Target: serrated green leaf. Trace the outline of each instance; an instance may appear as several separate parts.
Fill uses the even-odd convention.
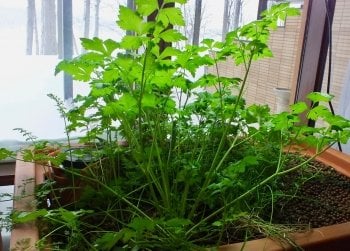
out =
[[[164,27],[168,27],[169,24],[181,26],[185,25],[185,22],[182,15],[181,9],[173,7],[171,8],[166,8],[160,9],[156,19],[158,20],[156,21],[163,23]]]
[[[137,105],[137,101],[132,95],[128,93],[124,93],[122,97],[117,101],[117,106],[120,110],[124,111],[130,111],[135,109]]]
[[[214,64],[214,59],[208,56],[196,56],[188,57],[184,52],[181,56],[180,54],[178,58],[178,62],[182,62],[181,63],[185,69],[187,69],[194,77],[196,72],[196,71],[199,67],[204,66],[209,66]]]
[[[166,112],[166,113],[170,114],[174,114],[176,110],[176,102],[172,99],[169,98],[168,100],[167,98],[164,109]]]
[[[329,123],[330,125],[335,126],[342,130],[342,129],[349,128],[350,126],[350,120],[347,119],[339,115],[333,115],[332,113],[332,116],[329,116],[325,118],[325,121]]]
[[[148,16],[158,9],[158,0],[146,0],[148,1],[140,0],[136,0],[137,11],[143,15],[146,16]]]
[[[144,94],[144,95],[142,99],[142,105],[143,107],[152,108],[156,108],[158,101],[157,103],[157,98],[154,94],[148,93]]]
[[[107,70],[103,72],[102,79],[104,82],[109,83],[114,81],[118,79],[120,76],[119,70],[113,69],[109,70]]]
[[[95,67],[92,65],[90,65],[86,62],[79,61],[79,59],[75,60],[77,61],[62,61],[56,66],[55,70],[55,74],[57,74],[61,71],[63,71],[69,74],[73,77],[74,80],[83,81],[90,81],[91,79],[91,74],[93,71]]]
[[[201,77],[196,81],[199,86],[204,87],[209,87],[214,85],[218,83],[218,77],[212,74],[207,74]]]
[[[84,63],[82,62],[89,63],[91,65],[99,65],[103,64],[105,57],[104,55],[96,52],[90,52],[83,54],[80,56],[79,56],[79,62]],[[78,61],[74,61],[77,63]]]
[[[141,35],[149,34],[153,30],[155,26],[155,22],[151,22],[150,21],[142,23],[140,28],[139,33]]]
[[[250,166],[257,165],[258,163],[257,157],[255,156],[251,156],[247,155],[249,156],[245,156],[242,160],[246,166]]]
[[[311,119],[316,121],[317,119],[327,117],[332,115],[328,108],[324,106],[320,105],[311,109],[308,114],[308,119]],[[319,98],[314,99],[317,100],[319,100]]]
[[[133,58],[131,56],[127,55],[120,55],[114,62],[119,68],[127,71],[133,66],[135,62]]]
[[[139,33],[139,30],[140,32],[142,26],[143,20],[136,12],[124,6],[120,6],[119,15],[118,14],[119,21],[117,21],[118,25],[124,30],[129,31],[134,31]]]
[[[236,162],[235,168],[235,172],[240,173],[244,173],[246,170],[246,164],[245,166],[244,162],[238,162],[237,164]]]
[[[28,212],[14,212],[11,217],[14,224],[15,223],[25,223],[33,221],[39,218],[39,217],[43,217],[47,215],[48,213],[49,212],[45,209],[39,209],[34,211]]]
[[[119,48],[119,43],[111,39],[108,39],[104,41],[104,44],[106,49],[107,55],[109,55],[110,56],[115,50]]]
[[[160,54],[159,59],[162,59],[170,57],[179,55],[181,52],[181,51],[175,48],[171,47],[166,47],[162,53]]]
[[[96,97],[103,97],[109,95],[114,92],[114,88],[109,86],[110,87],[98,88],[93,88],[91,91],[91,96]]]
[[[227,86],[237,86],[241,81],[241,79],[239,78],[229,77],[225,77],[221,76],[216,80],[219,81],[222,85]]]
[[[76,213],[76,212],[64,209],[65,208],[59,208],[58,210],[60,218],[70,225],[74,225],[79,215],[77,214]]]
[[[291,113],[296,114],[300,114],[307,110],[308,107],[307,106],[304,102],[300,102],[290,105],[290,107]]]
[[[288,129],[296,123],[299,122],[299,119],[297,115],[289,114],[287,112],[283,112],[278,114],[273,118],[272,122],[274,125],[275,130],[280,131],[282,131]]]
[[[154,221],[150,220],[151,219],[136,217],[138,218],[134,218],[131,223],[128,224],[128,228],[129,227],[138,232],[148,231],[152,231],[154,229],[155,225]]]
[[[207,39],[203,39],[201,43],[204,45],[205,45],[209,48],[213,48],[212,47],[215,41],[214,39],[210,39],[206,38]]]
[[[126,228],[124,229],[123,230],[123,236],[122,241],[125,243],[129,241],[131,239],[135,237],[136,233],[135,231],[131,229]]]
[[[307,98],[313,102],[329,102],[333,99],[334,95],[332,95],[325,93],[316,92],[312,92],[307,95]]]
[[[102,236],[95,241],[95,246],[98,250],[105,251],[110,251],[118,242],[123,236],[123,230],[122,230],[118,232],[111,232],[103,234]]]
[[[168,29],[159,34],[159,38],[163,39],[166,42],[176,42],[188,39],[179,32],[179,31],[172,29]]]
[[[182,227],[187,226],[192,224],[192,223],[189,219],[179,218],[173,218],[171,219],[166,221],[165,224],[169,227]]]
[[[188,0],[164,0],[164,4],[169,3],[176,3],[183,4],[187,3]]]
[[[81,43],[84,49],[94,51],[99,52],[103,54],[107,53],[106,52],[106,48],[104,46],[103,40],[99,38],[95,37],[93,39],[85,38],[81,38]]]
[[[188,81],[185,79],[181,77],[174,77],[172,81],[172,85],[175,87],[177,87],[184,91],[184,92],[188,90]]]
[[[118,112],[116,106],[117,108],[117,102],[109,102],[109,103],[105,105],[106,106],[102,108],[102,112],[104,116],[112,117],[116,117],[116,116]]]
[[[286,12],[287,14],[287,16],[296,16],[300,15],[300,10],[296,8],[288,8]]]
[[[137,110],[137,101],[133,96],[128,93],[124,93],[122,97],[118,100],[117,101],[109,102],[102,108],[103,115],[105,116],[109,116],[115,118],[119,116],[119,114],[124,114],[124,113],[132,115],[132,114],[136,114]]]
[[[121,42],[121,45],[123,49],[132,50],[137,50],[142,44],[142,39],[139,37],[137,36],[127,35],[125,36],[124,36]]]
[[[71,224],[71,223],[73,224],[76,222],[77,218],[87,214],[90,214],[94,212],[95,211],[91,210],[80,209],[76,211],[71,211],[61,207],[57,210],[49,210],[46,216],[47,217],[57,217],[57,216],[64,220],[66,223]]]
[[[164,70],[160,70],[160,71],[155,72],[155,74],[153,78],[152,77],[152,82],[159,87],[164,87],[170,83],[172,79],[173,71],[169,70],[169,71]]]
[[[348,131],[344,133],[343,131],[339,138],[340,143],[345,144],[347,144],[349,141],[350,136],[350,132]]]

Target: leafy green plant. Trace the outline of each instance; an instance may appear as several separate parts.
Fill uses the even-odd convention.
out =
[[[68,228],[76,238],[65,238],[66,245],[58,244],[61,249],[68,247],[72,250],[187,250],[214,247],[226,242],[225,233],[235,233],[245,219],[253,223],[244,228],[243,233],[253,232],[263,224],[257,219],[267,200],[271,200],[278,185],[276,181],[279,177],[298,169],[316,156],[313,156],[290,168],[285,168],[289,145],[301,143],[316,147],[318,154],[337,141],[346,142],[350,135],[350,121],[333,114],[321,103],[330,101],[331,96],[314,92],[308,96],[315,106],[307,107],[305,103],[298,103],[291,106],[291,111],[273,115],[266,106],[246,106],[243,96],[250,68],[254,60],[273,56],[267,45],[270,31],[275,28],[278,19],[299,13],[287,4],[276,5],[263,14],[263,19],[255,21],[229,33],[224,43],[205,38],[199,46],[171,47],[162,48],[159,42],[174,43],[184,40],[184,36],[172,27],[184,25],[184,21],[179,8],[165,5],[169,3],[184,3],[186,0],[166,0],[160,7],[157,0],[137,0],[136,11],[120,6],[118,26],[127,31],[132,31],[134,35],[126,35],[119,41],[81,38],[86,53],[71,60],[57,64],[56,73],[64,71],[72,75],[75,80],[86,82],[90,87],[90,93],[85,96],[76,96],[74,108],[68,111],[59,108],[60,113],[66,120],[67,135],[74,131],[85,131],[80,142],[90,145],[98,145],[102,153],[97,161],[91,164],[83,171],[67,170],[83,179],[84,192],[74,206],[68,205],[63,208],[43,210],[29,215],[26,219],[44,218],[55,226],[46,236],[53,235],[59,228]],[[218,67],[218,63],[229,58],[246,69],[243,78],[206,74],[196,80],[192,79],[200,67]],[[325,127],[311,128],[300,123],[301,115],[313,120],[324,120]],[[154,21],[146,21],[148,16],[154,12]],[[266,225],[267,232],[277,232]],[[55,98],[56,104],[63,105]]]

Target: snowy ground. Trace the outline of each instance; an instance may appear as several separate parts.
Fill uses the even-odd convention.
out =
[[[18,132],[13,130],[15,128],[22,128],[31,132],[40,138],[56,138],[64,136],[63,123],[55,107],[55,103],[45,95],[51,93],[62,97],[63,91],[62,76],[54,77],[54,67],[58,63],[57,56],[17,56],[9,59],[6,64],[2,65],[2,70],[0,100],[1,117],[0,132],[0,139],[5,140],[25,140]]]
[[[17,56],[8,59],[7,63],[1,65],[2,71],[0,86],[1,90],[0,95],[0,114],[1,118],[0,129],[0,140],[17,140],[21,141],[25,140],[19,132],[12,129],[17,128],[22,128],[32,133],[39,138],[44,139],[52,139],[65,137],[64,130],[64,123],[58,112],[54,102],[46,95],[52,93],[63,99],[63,75],[54,76],[54,70],[56,65],[59,61],[56,56]],[[81,93],[86,85],[82,84],[75,84],[74,89],[75,93],[79,92]]]

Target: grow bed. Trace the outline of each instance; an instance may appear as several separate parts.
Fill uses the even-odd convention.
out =
[[[350,179],[346,176],[336,171],[334,168],[319,161],[313,160],[304,167],[294,172],[289,173],[277,180],[278,186],[278,191],[273,191],[275,199],[268,204],[260,215],[261,219],[255,218],[246,218],[238,222],[243,230],[240,233],[234,225],[232,232],[225,235],[221,244],[239,242],[262,238],[267,236],[279,241],[292,232],[300,232],[305,233],[311,229],[348,222],[350,221]],[[303,158],[297,155],[292,155],[287,165],[292,167],[301,162]],[[274,223],[276,227],[271,227],[263,221]],[[244,230],[248,228],[249,234]]]
[[[309,225],[313,228],[321,227],[350,221],[350,179],[334,170],[333,168],[317,161],[311,161],[307,168],[294,173],[290,173],[282,178],[281,187],[282,191],[288,196],[280,198],[275,204],[275,213],[273,219],[273,223],[298,225],[299,224]],[[295,194],[292,193],[294,189]]]
[[[313,161],[305,167],[297,172],[291,173],[276,181],[279,185],[280,190],[276,191],[272,222],[279,224],[286,224],[288,231],[295,230],[303,232],[307,231],[312,227],[317,227],[350,221],[350,180],[346,177],[333,170],[333,169],[319,162]],[[242,241],[242,237],[246,236],[244,230],[238,235],[236,229],[223,235],[221,244],[231,243]],[[250,235],[251,238],[259,238],[265,236],[260,232],[260,228],[257,224],[252,232],[256,236]],[[268,221],[271,214],[271,204],[266,206],[265,216],[265,220]],[[229,249],[224,246],[219,250],[235,250],[231,244]],[[64,241],[62,231],[58,239]],[[247,222],[245,218],[241,225],[244,226]],[[41,183],[37,176],[36,184]],[[279,232],[280,236],[284,236],[284,232]],[[207,247],[212,244],[206,243]],[[340,202],[336,202],[338,197]],[[51,240],[55,239],[53,235]],[[292,216],[286,215],[290,213]],[[218,240],[213,240],[214,243]]]
[[[277,181],[278,185],[279,191],[274,191],[276,200],[271,204],[266,206],[266,210],[264,215],[260,215],[265,221],[269,221],[271,214],[271,209],[273,206],[273,212],[272,223],[276,223],[276,228],[271,228],[262,221],[257,218],[243,218],[236,224],[242,224],[242,228],[234,226],[232,231],[222,237],[221,244],[243,241],[247,235],[246,228],[250,228],[249,239],[260,238],[265,237],[266,234],[271,234],[271,238],[278,238],[293,231],[300,232],[305,232],[313,228],[322,227],[346,222],[350,221],[350,179],[334,170],[333,168],[318,161],[314,160],[298,171],[289,173]],[[287,166],[294,166],[303,160],[299,155],[292,155]],[[211,240],[215,246],[217,240]],[[211,242],[206,244],[210,246]]]

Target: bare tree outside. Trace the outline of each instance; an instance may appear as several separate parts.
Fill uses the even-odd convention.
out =
[[[26,50],[26,54],[28,55],[32,55],[33,53],[33,42],[35,38],[36,50],[36,54],[38,54],[38,33],[37,29],[36,12],[35,0],[27,0],[27,33]]]
[[[261,13],[265,10],[267,9],[269,0],[259,0],[258,7],[257,19],[261,19]]]
[[[135,0],[127,0],[127,7],[131,9],[135,9]]]
[[[192,41],[193,31],[194,23],[194,19],[193,10],[189,4],[189,3],[182,5],[182,11],[184,16],[185,22],[185,26],[179,28],[188,40],[187,39],[187,43],[190,41]]]
[[[100,6],[100,2],[101,2],[100,0],[96,0],[95,5],[95,16],[94,33],[94,37],[98,37],[99,35],[99,22]]]
[[[89,38],[90,34],[90,17],[91,1],[89,0],[85,0],[84,7],[84,19],[83,17],[84,26],[83,37],[85,38]],[[77,48],[76,43],[74,38],[74,46],[77,52]],[[85,52],[84,48],[82,48],[81,51],[81,53],[83,53]]]
[[[85,38],[88,38],[90,34],[90,9],[91,1],[89,0],[85,0],[84,11],[84,33],[83,33]]]
[[[222,31],[222,40],[225,40],[226,34],[230,31],[235,29],[239,27],[240,22],[242,13],[242,8],[243,0],[225,0]]]
[[[57,42],[58,52],[58,56],[61,60],[63,57],[63,0],[57,0],[57,28],[58,32],[57,33]]]
[[[41,54],[46,55],[56,55],[57,53],[57,49],[56,28],[56,7],[55,0],[46,0],[42,1],[42,19],[41,42],[42,40],[41,47]]]
[[[227,33],[228,33],[229,19],[229,12],[231,0],[225,0],[224,5],[223,21],[222,32],[222,41],[224,41]]]
[[[205,29],[203,27],[203,21],[205,21],[205,0],[203,5],[203,0],[197,1],[199,0],[192,0],[194,1],[189,1],[180,8],[182,8],[182,12],[184,16],[185,22],[185,26],[180,28],[181,31],[187,39],[188,39],[186,43],[198,44],[201,36],[205,33]],[[197,16],[197,24],[196,21],[196,14]],[[199,7],[196,9],[197,5]],[[196,31],[194,30],[197,29]]]
[[[35,44],[35,54],[38,55],[39,55],[40,51],[39,42],[38,27],[37,17],[36,12],[36,8],[34,9],[35,11],[34,28]]]
[[[202,0],[196,0],[195,3],[195,14],[194,18],[193,35],[192,44],[194,45],[198,45],[199,43],[199,39],[201,26],[202,10]]]
[[[229,30],[233,30],[238,28],[241,19],[242,11],[242,6],[243,0],[236,0],[235,2],[233,11],[234,15],[231,17],[233,17],[233,21],[229,23],[233,25],[231,25],[229,26]]]

